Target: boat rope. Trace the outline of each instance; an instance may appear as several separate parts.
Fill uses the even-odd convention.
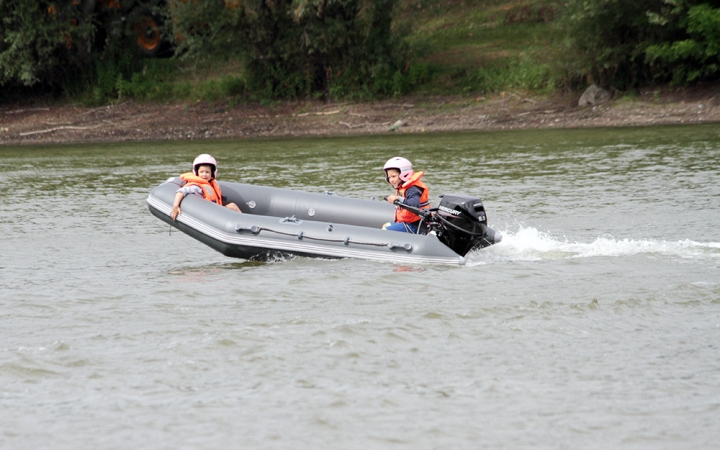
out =
[[[314,237],[305,235],[302,231],[295,233],[285,232],[263,227],[252,227],[252,229],[246,229],[244,228],[236,229],[236,231],[250,231],[254,234],[258,234],[262,231],[266,231],[282,235],[297,237],[299,239],[306,239],[318,241],[338,243],[342,243],[346,245],[352,244],[374,246],[383,247],[387,247],[391,245],[390,243],[364,242],[352,240],[348,237],[344,239],[337,239]]]

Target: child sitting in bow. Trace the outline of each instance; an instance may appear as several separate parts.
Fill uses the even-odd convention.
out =
[[[174,221],[181,213],[180,204],[184,197],[189,194],[194,194],[199,195],[209,201],[223,206],[222,195],[221,189],[215,178],[217,174],[217,162],[211,155],[203,154],[197,157],[193,162],[193,173],[184,173],[180,177],[185,184],[177,190],[170,216]],[[235,203],[229,203],[224,206],[232,210],[240,213],[241,211]]]

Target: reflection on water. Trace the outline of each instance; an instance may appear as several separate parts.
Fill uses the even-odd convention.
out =
[[[171,275],[184,276],[182,277],[197,275],[202,276],[206,274],[217,274],[223,271],[241,271],[260,267],[268,263],[268,261],[249,261],[239,260],[228,259],[223,262],[216,262],[200,265],[193,267],[183,267],[172,270],[168,272]],[[280,261],[269,261],[271,263]]]
[[[657,448],[715,448],[720,388],[720,368],[716,347],[720,301],[720,178],[720,126],[703,126],[299,139],[183,142],[0,148],[0,263],[0,393],[3,448],[366,448],[556,448],[561,441],[566,447]],[[403,155],[425,172],[434,205],[442,193],[463,193],[483,198],[491,226],[504,234],[503,243],[469,254],[466,267],[388,264],[369,261],[278,257],[267,263],[229,259],[158,221],[144,203],[150,189],[170,176],[189,170],[194,156],[205,151],[218,158],[220,179],[368,198],[390,194],[381,166],[390,156]]]

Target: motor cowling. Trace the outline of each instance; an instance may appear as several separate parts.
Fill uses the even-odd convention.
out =
[[[499,241],[500,235],[487,227],[487,218],[483,203],[479,198],[462,195],[446,194],[441,196],[441,201],[437,213],[443,226],[442,236],[438,236],[444,243],[459,255],[463,256],[473,249],[487,247]]]

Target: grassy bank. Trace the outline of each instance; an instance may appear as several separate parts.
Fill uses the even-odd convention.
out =
[[[411,69],[416,72],[411,78],[422,81],[413,86],[413,93],[423,95],[451,95],[464,94],[480,96],[503,91],[528,91],[540,94],[556,91],[561,82],[561,67],[557,62],[561,53],[561,39],[554,23],[557,13],[555,2],[544,0],[511,1],[493,0],[440,1],[426,0],[408,0],[401,2],[397,26],[408,30],[408,40],[415,56]],[[157,102],[193,101],[240,103],[250,98],[245,88],[242,62],[237,60],[219,59],[202,60],[175,57],[155,59],[149,58],[126,62],[124,67],[111,60],[97,62],[98,83],[91,87],[80,82],[68,90],[74,98],[82,98],[84,104],[97,105],[129,99]]]
[[[419,91],[434,94],[489,93],[507,90],[523,90],[539,92],[550,92],[559,86],[561,69],[557,62],[561,53],[561,36],[554,22],[557,15],[556,2],[543,0],[527,1],[488,1],[433,2],[419,2],[408,8],[404,20],[411,25],[410,42],[419,50],[419,60],[428,66],[431,75],[428,82]]]

